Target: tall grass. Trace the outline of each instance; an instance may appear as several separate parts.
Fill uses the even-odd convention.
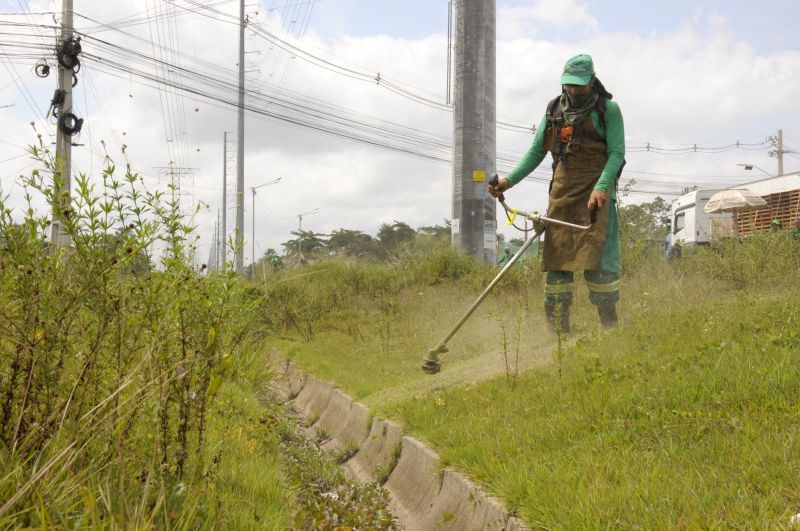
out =
[[[402,291],[419,287],[443,285],[478,294],[500,270],[455,250],[445,241],[420,238],[420,242],[406,246],[395,261],[384,264],[360,262],[338,258],[319,261],[301,272],[287,271],[270,277],[261,284],[265,295],[259,313],[268,329],[279,334],[294,334],[306,341],[313,341],[316,330],[347,326],[347,321],[366,316],[390,316]],[[496,288],[496,292],[513,299],[514,303],[528,306],[529,295],[538,290],[542,276],[539,259],[530,259],[522,262],[508,273],[504,281]],[[352,334],[364,336],[352,327]]]
[[[120,169],[108,157],[101,180],[78,174],[70,201],[52,192],[60,188],[54,162],[42,144],[31,149],[43,166],[24,181],[28,207],[16,211],[0,199],[0,471],[0,527],[200,527],[208,525],[211,512],[203,499],[212,468],[220,462],[208,459],[209,428],[215,424],[221,386],[237,355],[234,350],[255,310],[230,270],[210,275],[192,267],[194,244],[192,221],[181,216],[175,195],[147,191],[140,177],[127,165]],[[49,215],[38,214],[32,205],[37,194],[54,209],[70,244],[59,248],[48,242]]]

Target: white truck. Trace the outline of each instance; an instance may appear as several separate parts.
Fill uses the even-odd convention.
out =
[[[733,226],[733,218],[731,213],[706,214],[703,210],[711,196],[723,189],[699,189],[687,193],[675,200],[672,205],[670,220],[672,233],[672,241],[683,246],[687,245],[708,244],[714,239],[732,234]]]

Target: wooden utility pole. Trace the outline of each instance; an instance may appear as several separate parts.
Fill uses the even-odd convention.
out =
[[[69,208],[71,202],[70,198],[71,184],[71,153],[72,141],[71,134],[66,133],[61,124],[62,119],[72,113],[72,94],[73,70],[59,64],[58,90],[62,95],[58,110],[59,122],[56,127],[56,154],[55,183],[51,232],[51,242],[56,247],[68,246],[69,240],[63,229],[59,216],[63,216],[63,210]],[[62,0],[61,38],[60,49],[64,49],[65,45],[73,39],[73,0]]]

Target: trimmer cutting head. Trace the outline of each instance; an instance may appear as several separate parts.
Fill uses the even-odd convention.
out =
[[[437,355],[448,352],[447,345],[441,344],[429,351],[426,357],[423,359],[423,363],[421,367],[423,371],[429,374],[434,374],[439,373],[441,366]]]

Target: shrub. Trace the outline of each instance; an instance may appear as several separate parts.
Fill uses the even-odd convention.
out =
[[[17,212],[0,199],[0,411],[0,500],[0,527],[114,527],[118,525],[150,526],[156,517],[168,526],[196,526],[204,517],[191,484],[203,481],[206,464],[202,460],[209,409],[230,365],[230,345],[240,337],[252,311],[230,270],[208,276],[192,267],[194,246],[192,221],[181,216],[177,202],[158,192],[149,192],[128,165],[122,174],[108,157],[98,194],[91,177],[81,174],[75,178],[74,196],[70,199],[53,192],[59,188],[57,167],[41,143],[31,151],[44,167],[25,180],[28,208]],[[32,205],[38,193],[54,211],[68,241],[61,246],[48,241],[49,216],[38,215]]]

